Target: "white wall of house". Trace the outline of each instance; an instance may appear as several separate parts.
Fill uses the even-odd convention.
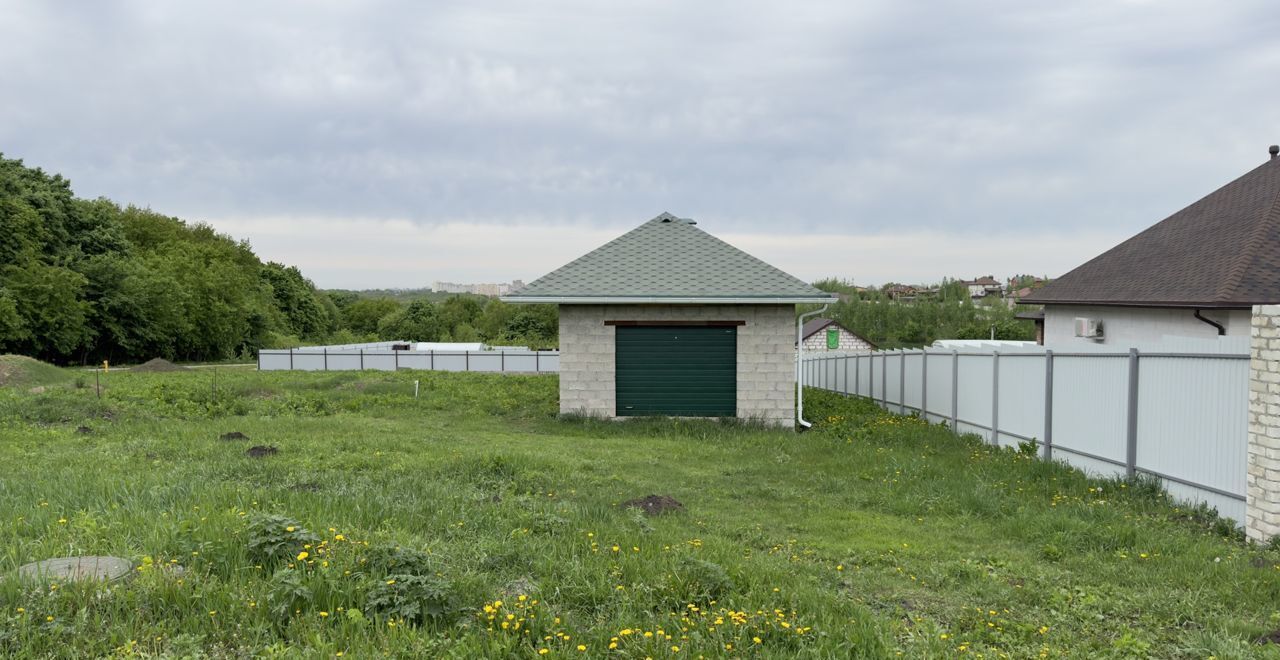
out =
[[[1195,318],[1192,308],[1061,305],[1047,304],[1045,308],[1045,346],[1051,348],[1068,348],[1084,344],[1127,347],[1135,342],[1155,342],[1166,336],[1190,337],[1211,339],[1219,336],[1216,328]],[[1251,326],[1251,311],[1247,309],[1203,310],[1202,315],[1223,325],[1228,336],[1249,336]],[[1105,336],[1100,340],[1076,337],[1074,323],[1077,317],[1101,319]]]
[[[830,350],[845,352],[869,352],[873,350],[872,346],[860,337],[840,327],[829,326],[820,330],[804,340],[804,348],[806,352],[822,352]],[[835,349],[829,349],[827,341],[827,331],[833,327],[839,331],[839,346]]]

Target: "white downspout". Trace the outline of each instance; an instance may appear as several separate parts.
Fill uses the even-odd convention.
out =
[[[803,368],[802,358],[803,350],[803,340],[802,336],[804,320],[808,317],[823,313],[828,309],[829,304],[824,304],[822,308],[799,316],[797,320],[796,363],[796,423],[803,429],[811,428],[812,424],[803,418],[803,384],[802,380]]]

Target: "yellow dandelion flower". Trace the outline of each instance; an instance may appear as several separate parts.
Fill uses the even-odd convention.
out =
[[[299,561],[307,559],[309,557],[309,553],[306,550],[299,552],[296,558]]]

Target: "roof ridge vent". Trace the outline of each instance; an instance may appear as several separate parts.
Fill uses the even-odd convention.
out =
[[[1278,154],[1280,156],[1280,145],[1271,145],[1268,150],[1271,159],[1276,159]]]
[[[690,225],[696,225],[697,222],[688,218],[681,218],[668,212],[664,212],[657,217],[661,223],[666,223],[679,222]]]

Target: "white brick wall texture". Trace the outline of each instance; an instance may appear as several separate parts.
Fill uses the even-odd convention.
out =
[[[806,352],[820,352],[832,350],[843,352],[869,352],[875,349],[864,340],[842,328],[838,328],[839,332],[839,347],[835,349],[828,349],[826,337],[827,329],[825,328],[804,339],[804,347]]]
[[[730,320],[746,322],[737,329],[737,417],[788,426],[794,422],[795,362],[795,305],[560,305],[560,409],[562,414],[575,413],[614,417],[616,412],[615,373],[615,326],[605,325],[605,321]]]
[[[1253,307],[1251,338],[1250,384],[1248,413],[1249,429],[1247,480],[1246,532],[1249,538],[1263,542],[1280,534],[1280,305],[1261,305]]]

